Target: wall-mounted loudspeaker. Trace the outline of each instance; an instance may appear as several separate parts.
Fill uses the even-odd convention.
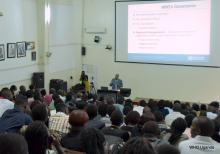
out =
[[[33,72],[32,83],[35,88],[44,88],[44,72],[35,72],[34,74]]]
[[[84,56],[86,55],[86,47],[82,47],[81,50],[81,55]]]

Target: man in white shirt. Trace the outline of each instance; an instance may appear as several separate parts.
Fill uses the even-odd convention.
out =
[[[220,144],[213,140],[211,137],[214,132],[214,125],[212,121],[209,118],[205,117],[197,117],[196,119],[195,117],[192,123],[191,130],[192,137],[194,137],[194,138],[184,141],[179,144],[179,149],[181,153],[182,154],[220,154]]]
[[[14,107],[14,103],[12,102],[13,98],[13,96],[11,92],[8,88],[3,88],[0,93],[0,116],[1,118],[3,114],[6,110],[11,109],[15,108]]]
[[[173,106],[173,112],[168,114],[165,118],[165,124],[169,127],[170,127],[173,121],[178,118],[183,118],[184,120],[185,117],[186,116],[180,113],[181,109],[181,105],[179,103],[175,103]]]

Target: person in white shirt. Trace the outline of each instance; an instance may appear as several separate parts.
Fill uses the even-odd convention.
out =
[[[0,93],[0,116],[1,118],[3,114],[6,110],[11,109],[15,108],[14,107],[14,103],[12,102],[13,98],[13,96],[10,90],[11,89],[5,88],[3,88]]]
[[[170,127],[173,121],[178,118],[183,118],[184,120],[185,117],[186,116],[180,113],[181,109],[181,105],[179,103],[175,103],[173,106],[173,112],[168,114],[165,118],[165,124],[169,127]]]
[[[214,125],[212,121],[208,118],[203,116],[195,118],[194,117],[191,128],[191,133],[193,138],[186,141],[181,142],[179,145],[179,149],[181,153],[182,154],[220,154],[220,144],[213,140],[211,137],[213,135],[214,131]]]

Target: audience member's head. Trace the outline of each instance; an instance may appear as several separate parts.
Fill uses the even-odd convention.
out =
[[[120,154],[155,154],[155,152],[152,146],[148,140],[146,138],[142,137],[135,137],[133,138],[132,138],[128,141],[126,143],[122,148],[119,153]]]
[[[82,101],[77,101],[76,103],[76,107],[80,110],[85,110],[87,106],[87,102],[80,100]]]
[[[174,146],[169,144],[164,144],[160,145],[157,149],[156,148],[157,154],[180,154],[180,151],[178,150],[179,149]]]
[[[143,110],[143,114],[146,113],[151,112],[151,108],[149,106],[145,106]]]
[[[192,137],[194,137],[198,135],[210,137],[213,135],[214,131],[214,123],[208,118],[204,116],[200,116],[202,117],[197,117],[193,119],[192,123],[191,130]]]
[[[72,111],[69,115],[69,122],[72,127],[83,127],[88,120],[89,120],[89,116],[88,115],[85,111],[81,110],[76,110]]]
[[[158,111],[156,111],[152,114],[154,114],[156,122],[163,122],[164,120],[164,118],[162,112]]]
[[[150,112],[142,114],[141,118],[140,116],[139,126],[143,126],[145,122],[146,123],[148,121],[155,121],[155,117],[153,113]]]
[[[104,154],[104,146],[105,140],[104,136],[101,131],[98,130],[93,128],[88,128],[84,129],[81,133],[80,138],[82,146],[83,151],[87,154]]]
[[[174,103],[173,106],[173,111],[177,112],[181,112],[181,104],[179,103]]]
[[[140,100],[139,105],[143,107],[147,106],[147,102],[143,99],[144,100]]]
[[[136,111],[132,111],[128,113],[125,118],[125,123],[128,125],[132,125],[133,126],[139,123],[140,118],[140,114]]]
[[[207,108],[206,104],[201,104],[200,106],[200,110],[206,111],[207,109]]]
[[[39,121],[36,121],[34,122],[28,126],[25,132],[25,137],[28,144],[29,154],[45,154],[48,146],[48,140],[49,136],[47,128],[45,124]]]
[[[21,109],[25,110],[28,104],[28,100],[27,97],[21,94],[20,94],[16,96],[15,103],[16,106],[21,108]]]
[[[63,103],[60,103],[55,106],[56,112],[61,112],[67,114],[68,114],[67,106]]]
[[[122,126],[121,125],[123,122],[123,114],[120,112],[122,111],[116,110],[112,112],[110,120],[111,120],[112,125],[118,126]]]
[[[115,104],[115,101],[113,97],[107,97],[106,99],[106,103],[109,105],[111,105]]]
[[[42,97],[44,97],[46,94],[46,90],[44,89],[43,88],[40,92]]]
[[[145,134],[149,134],[154,136],[159,137],[160,133],[160,130],[157,123],[154,121],[149,121],[145,123],[142,129],[142,133]]]
[[[116,110],[114,106],[115,105],[108,105],[107,112],[107,113],[109,116],[110,117],[113,111]]]
[[[49,93],[50,94],[52,95],[56,93],[56,90],[54,88],[50,88]]]
[[[37,121],[37,120],[45,123],[46,122],[48,121],[48,111],[46,105],[42,104],[36,104],[32,109],[31,115],[33,120],[33,121]]]
[[[192,108],[194,111],[199,111],[200,109],[199,105],[197,103],[193,103]]]
[[[96,105],[91,104],[87,106],[86,111],[88,115],[90,120],[94,119],[97,115],[97,109]]]
[[[31,90],[35,90],[33,89],[35,88],[33,84],[31,84],[30,86],[29,84],[29,89]]]
[[[133,110],[134,109],[130,106],[124,106],[123,111],[123,113],[126,117],[127,114]]]
[[[42,102],[43,100],[43,99],[39,90],[35,90],[33,94],[33,96],[34,100],[38,100]]]
[[[208,106],[208,109],[209,111],[214,113],[218,113],[219,107],[219,102],[215,101],[211,102]]]
[[[3,87],[0,93],[2,98],[3,97],[5,99],[7,99],[11,101],[13,100],[13,95],[11,91],[11,90],[6,87],[4,89]]]
[[[107,114],[108,105],[104,103],[101,103],[98,108],[98,114],[102,116],[100,117],[105,117]]]
[[[12,93],[13,95],[16,90],[17,92],[17,86],[16,85],[12,85],[11,84],[10,89]]]
[[[126,99],[124,105],[125,106],[130,106],[133,110],[133,103],[131,99]]]
[[[10,134],[0,134],[0,154],[28,154],[28,147],[26,142],[23,136],[16,134],[12,134],[8,133]]]
[[[20,92],[19,90],[19,94],[26,95],[26,89],[24,85],[21,85],[19,88]]]
[[[187,127],[190,128],[192,124],[193,119],[196,117],[196,116],[192,114],[189,114],[185,116],[185,120],[187,124]]]
[[[182,118],[178,118],[174,120],[171,125],[171,135],[168,141],[169,141],[169,143],[173,145],[176,144],[176,143],[180,138],[183,133],[187,127],[187,125],[186,121]]]

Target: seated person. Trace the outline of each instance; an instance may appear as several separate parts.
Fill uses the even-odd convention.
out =
[[[121,90],[119,89],[123,87],[123,83],[121,79],[119,79],[119,74],[117,74],[116,73],[115,78],[112,79],[109,85],[110,86],[111,86],[113,90]]]
[[[154,148],[156,148],[163,144],[168,144],[168,142],[167,142],[162,139],[160,139],[160,130],[158,124],[154,121],[149,121],[145,123],[142,129],[143,138],[144,136],[151,144]]]
[[[71,112],[69,116],[69,123],[71,127],[70,130],[70,132],[61,139],[61,145],[65,148],[72,150],[78,151],[82,151],[82,148],[80,142],[80,134],[83,129],[84,129],[84,125],[86,124],[89,119],[88,115],[85,111],[81,110],[75,110]]]
[[[13,109],[14,107],[14,103],[12,102],[13,98],[13,95],[11,91],[7,88],[3,88],[0,93],[0,118],[4,112],[9,109]]]
[[[172,122],[171,127],[170,133],[168,133],[165,135],[163,139],[169,142],[170,144],[175,146],[178,147],[179,143],[183,141],[188,139],[187,135],[183,134],[186,128],[187,128],[187,124],[185,120],[181,118],[178,118],[176,119]]]
[[[55,106],[56,110],[56,114],[51,116],[49,119],[49,129],[56,132],[60,135],[62,136],[63,135],[68,133],[70,126],[68,122],[69,118],[69,116],[67,114],[67,108],[65,104],[64,103],[60,103]]]
[[[0,134],[0,154],[28,154],[28,148],[27,143],[24,138],[23,136],[13,133],[9,133],[7,134]]]
[[[110,118],[112,125],[110,127],[106,127],[102,129],[102,131],[104,134],[105,135],[111,136],[115,136],[120,138],[123,139],[124,143],[125,142],[129,139],[129,133],[127,131],[120,129],[120,127],[123,123],[123,115],[119,110],[115,110],[111,115],[111,120]]]
[[[11,132],[15,133],[20,131],[19,130],[25,125],[29,125],[32,121],[32,118],[28,115],[25,113],[28,108],[27,97],[26,97],[22,95],[18,95],[16,98],[15,102],[14,109],[10,109],[4,112],[4,113],[0,119],[0,133],[5,132]]]
[[[203,116],[195,118],[194,117],[191,128],[191,133],[193,138],[186,141],[181,142],[179,145],[179,149],[181,153],[182,154],[197,154],[195,153],[202,154],[219,154],[220,152],[220,144],[213,140],[211,137],[213,135],[214,131],[214,125],[212,121],[208,118]]]
[[[105,123],[104,122],[100,120],[101,119],[97,117],[98,112],[97,109],[96,105],[91,104],[87,106],[86,111],[89,117],[89,121],[87,122],[85,126],[88,128],[92,128],[101,129],[105,127]]]

